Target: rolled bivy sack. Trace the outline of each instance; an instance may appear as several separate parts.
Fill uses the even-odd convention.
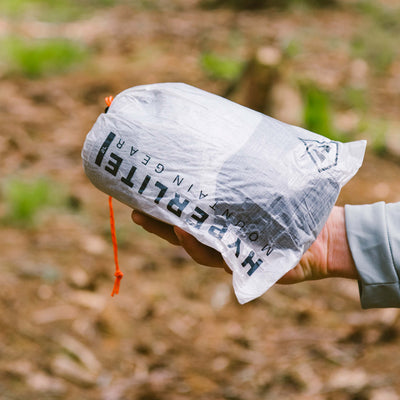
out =
[[[352,178],[362,164],[366,141],[340,143],[301,128],[286,124],[218,96],[182,83],[161,83],[130,88],[117,95],[107,112],[100,115],[86,138],[82,152],[83,163],[86,174],[97,188],[124,203],[169,224],[176,225],[193,235],[201,242],[219,251],[232,271],[233,288],[239,302],[243,304],[261,295],[287,272],[297,265],[303,254],[318,236],[336,201],[342,186]]]

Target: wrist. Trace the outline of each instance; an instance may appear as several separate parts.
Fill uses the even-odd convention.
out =
[[[327,271],[329,277],[339,277],[351,279],[358,279],[359,277],[351,252],[347,238],[345,219],[345,212],[344,207],[339,207],[335,206],[332,211],[327,223],[329,227],[328,231],[327,246]]]

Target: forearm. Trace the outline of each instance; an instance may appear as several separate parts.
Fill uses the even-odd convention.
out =
[[[329,277],[339,277],[353,279],[358,279],[359,277],[349,245],[346,233],[345,212],[344,207],[334,207],[327,223],[329,224],[329,228],[327,236],[327,273]]]

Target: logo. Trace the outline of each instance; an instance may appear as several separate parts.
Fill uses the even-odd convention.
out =
[[[337,165],[338,159],[338,150],[339,146],[338,142],[332,141],[328,141],[306,140],[300,138],[306,148],[307,153],[317,168],[319,173],[327,170]]]

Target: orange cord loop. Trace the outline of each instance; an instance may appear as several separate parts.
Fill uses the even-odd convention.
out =
[[[109,96],[105,97],[105,102],[108,108],[110,106],[114,99],[113,96]]]
[[[109,196],[109,200],[110,222],[110,227],[113,246],[114,257],[115,267],[115,271],[114,275],[116,279],[115,278],[113,289],[111,295],[112,296],[119,293],[120,282],[123,277],[123,273],[119,270],[118,254],[118,250],[116,234],[114,212],[112,202],[112,196]],[[104,99],[108,108],[113,100],[113,96],[109,96]]]

